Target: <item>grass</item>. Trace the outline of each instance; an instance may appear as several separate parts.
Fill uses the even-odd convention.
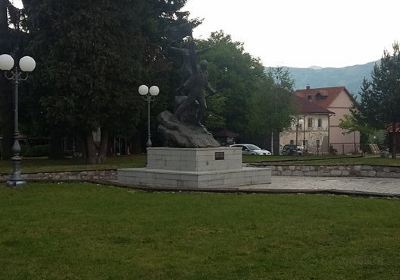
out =
[[[24,173],[37,172],[45,172],[68,171],[97,170],[112,169],[128,167],[144,167],[146,162],[146,154],[136,154],[138,155],[124,156],[116,156],[107,158],[105,163],[101,164],[91,165],[86,164],[83,159],[73,159],[51,160],[45,157],[41,158],[24,158],[22,162],[22,169]],[[2,160],[0,163],[0,173],[9,173],[11,170],[11,161],[7,160]]]
[[[189,193],[146,193],[89,184],[40,184],[36,183],[17,190],[0,187],[0,279],[217,279],[400,279],[400,200],[372,199],[339,196],[303,195],[252,195]]]

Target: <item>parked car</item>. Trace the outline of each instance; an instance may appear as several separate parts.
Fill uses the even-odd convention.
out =
[[[289,145],[284,145],[282,149],[282,155],[303,155],[303,151],[302,147],[294,145],[295,144],[287,144]]]
[[[242,149],[242,154],[247,155],[271,155],[271,152],[267,150],[262,149],[259,147],[255,145],[251,144],[232,144],[234,145],[230,145],[230,147],[241,147]]]

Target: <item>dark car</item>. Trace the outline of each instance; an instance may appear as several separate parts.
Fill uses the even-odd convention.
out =
[[[303,155],[303,151],[300,146],[298,146],[291,144],[287,144],[289,145],[285,145],[282,150],[282,155]]]

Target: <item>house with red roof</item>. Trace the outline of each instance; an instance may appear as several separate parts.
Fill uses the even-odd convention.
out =
[[[301,146],[307,151],[311,153],[320,153],[324,154],[329,153],[330,149],[334,149],[340,154],[345,154],[359,152],[360,148],[360,132],[349,132],[339,127],[340,120],[346,115],[351,114],[350,110],[356,102],[345,87],[310,88],[308,85],[306,89],[295,91],[293,100],[297,113],[291,128],[281,133],[280,145],[283,145],[292,143],[296,143]]]
[[[280,145],[283,146],[287,144],[296,144],[302,147],[310,153],[321,154],[327,154],[329,151],[329,122],[330,116],[334,114],[333,112],[314,103],[308,101],[294,94],[292,101],[297,114],[294,116],[291,127],[280,133]]]

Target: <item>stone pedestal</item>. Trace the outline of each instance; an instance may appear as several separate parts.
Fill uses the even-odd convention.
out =
[[[234,147],[202,148],[178,148],[156,147],[147,149],[147,168],[127,168],[118,170],[118,181],[123,184],[154,188],[189,189],[223,189],[236,188],[242,186],[258,185],[271,183],[271,168],[260,168],[242,167],[242,152],[240,148]]]

